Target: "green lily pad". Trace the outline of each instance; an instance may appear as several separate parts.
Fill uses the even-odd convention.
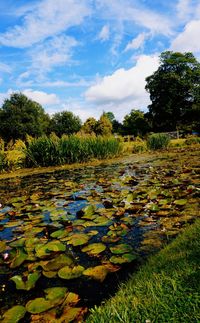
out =
[[[46,311],[54,307],[54,304],[49,300],[47,300],[43,298],[37,298],[33,300],[30,300],[26,305],[26,310],[30,313],[34,314],[38,314]]]
[[[8,310],[3,314],[3,320],[0,322],[5,323],[16,323],[20,321],[25,315],[26,311],[25,307],[20,305],[15,305],[17,306],[14,306]]]
[[[64,298],[67,291],[67,288],[65,287],[51,287],[53,288],[48,288],[44,290],[45,294],[46,294],[45,298],[48,300],[54,301],[60,299]]]
[[[180,206],[185,206],[183,205],[187,204],[187,200],[185,199],[178,199],[180,200],[175,200],[174,203],[175,205]]]
[[[74,279],[80,277],[85,269],[85,268],[79,265],[72,267],[66,266],[62,268],[58,271],[58,276],[63,279]]]
[[[110,258],[110,262],[116,264],[120,264],[129,263],[133,261],[133,260],[137,258],[135,255],[131,254],[127,253],[129,254],[124,254],[120,256],[113,256]]]
[[[152,203],[148,205],[148,209],[153,212],[158,212],[160,209],[157,204]]]
[[[17,275],[13,276],[10,280],[14,281],[16,285],[16,289],[20,289],[29,291],[30,289],[34,288],[37,281],[40,277],[41,274],[39,272],[29,273],[26,280],[25,281],[23,276]]]
[[[92,219],[91,218],[95,212],[96,208],[93,204],[91,204],[85,207],[81,210],[77,212],[77,216],[79,217],[83,217],[84,215],[84,218],[88,219]]]
[[[61,254],[57,256],[53,259],[46,262],[42,263],[41,265],[44,271],[56,271],[65,266],[69,266],[73,264],[73,260],[72,257],[68,256],[64,254]]]
[[[101,265],[93,267],[91,267],[86,269],[83,273],[83,275],[89,276],[90,277],[101,282],[103,282],[107,275],[109,271],[105,266]]]
[[[12,261],[10,265],[10,268],[14,268],[18,267],[26,260],[28,256],[23,250],[19,248],[20,249],[17,249],[16,255]]]
[[[26,240],[25,238],[21,238],[19,239],[18,239],[10,243],[9,244],[10,247],[15,247],[15,248],[19,247],[23,247]]]
[[[84,252],[86,252],[88,255],[92,256],[97,255],[104,251],[106,249],[106,245],[105,245],[102,243],[93,243],[87,246],[83,247],[81,251]]]
[[[43,258],[48,256],[53,252],[62,252],[66,250],[66,246],[64,244],[57,240],[53,240],[49,242],[48,242],[45,244],[41,244],[35,248],[36,256],[40,258]]]
[[[89,241],[90,237],[90,236],[84,233],[74,233],[74,234],[70,236],[67,240],[68,240],[68,244],[72,244],[74,246],[78,246],[86,244]]]
[[[119,254],[130,253],[132,251],[132,247],[130,245],[124,244],[119,244],[113,247],[110,247],[111,252],[114,254]]]
[[[48,278],[53,278],[57,276],[57,271],[45,271],[43,270],[42,272],[43,276],[47,277]]]
[[[59,230],[57,230],[50,234],[52,235],[49,235],[53,238],[58,238],[58,239],[66,237],[69,233],[68,231],[61,229]]]

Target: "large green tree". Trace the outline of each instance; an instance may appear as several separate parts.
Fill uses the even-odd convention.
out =
[[[103,113],[100,117],[100,118],[97,123],[96,130],[96,134],[99,135],[108,136],[106,135],[111,135],[112,131],[112,124],[108,117],[107,117],[106,113]]]
[[[7,142],[11,139],[24,139],[27,134],[33,136],[39,136],[45,133],[48,127],[49,123],[49,116],[45,112],[41,105],[25,96],[24,94],[20,93],[12,93],[10,98],[5,100],[0,110],[0,134]]]
[[[132,109],[134,110],[131,110],[130,114],[129,114],[124,117],[123,126],[123,130],[124,134],[137,136],[140,135],[142,136],[143,135],[147,133],[149,129],[149,125],[144,113],[142,111]]]
[[[56,133],[56,135],[61,136],[64,134],[70,135],[79,131],[81,127],[81,122],[80,118],[69,111],[62,111],[64,112],[59,112],[54,114],[52,117],[50,125],[50,131]]]
[[[149,118],[152,122],[153,129],[157,131],[165,131],[174,130],[178,127],[184,127],[193,125],[194,129],[199,127],[200,111],[200,65],[192,53],[183,53],[168,51],[161,53],[160,60],[160,65],[156,72],[155,72],[150,76],[146,78],[146,89],[150,94],[150,98],[152,102],[148,107],[149,109]]]
[[[88,134],[92,134],[96,133],[96,129],[98,122],[95,118],[91,117],[87,119],[84,123],[81,129],[84,133]]]

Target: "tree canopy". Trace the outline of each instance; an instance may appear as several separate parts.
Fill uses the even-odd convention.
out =
[[[61,136],[63,135],[61,134],[65,134],[69,135],[75,133],[79,131],[81,127],[81,121],[79,117],[74,115],[72,112],[68,111],[62,111],[64,112],[59,112],[54,114],[52,117],[50,124],[50,131],[55,132],[56,135]]]
[[[148,121],[147,120],[144,113],[142,111],[135,109],[137,110],[132,109],[134,110],[131,110],[130,114],[129,114],[124,117],[123,126],[123,130],[124,134],[131,134],[135,136],[143,135],[146,134],[149,129]]]
[[[160,59],[160,65],[156,72],[155,72],[150,76],[146,78],[146,89],[150,94],[150,98],[152,102],[148,107],[149,109],[149,119],[152,121],[153,131],[164,131],[175,130],[178,126],[194,124],[194,127],[198,127],[199,123],[197,125],[195,120],[200,119],[200,65],[192,53],[183,53],[167,51],[161,54]]]
[[[21,93],[12,93],[9,99],[5,100],[0,111],[0,134],[7,142],[11,139],[24,139],[27,134],[33,136],[39,136],[46,132],[49,124],[49,116],[45,112],[41,105],[36,102],[31,100]]]

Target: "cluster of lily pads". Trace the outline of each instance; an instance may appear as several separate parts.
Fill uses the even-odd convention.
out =
[[[185,224],[194,220],[198,216],[199,188],[199,153],[195,152],[189,164],[184,155],[171,159],[150,162],[140,166],[134,163],[128,163],[99,168],[87,168],[81,177],[80,170],[70,173],[64,172],[47,175],[43,178],[39,177],[17,179],[19,188],[18,195],[7,187],[2,193],[1,197],[0,220],[0,254],[0,274],[2,278],[1,294],[6,296],[11,289],[15,288],[13,295],[9,295],[9,306],[3,302],[2,296],[2,322],[17,322],[28,315],[31,322],[63,322],[63,318],[68,322],[82,319],[86,311],[86,306],[76,307],[80,297],[75,293],[70,292],[67,286],[69,281],[86,280],[103,282],[108,275],[121,269],[124,264],[132,262],[143,254],[161,247],[162,243],[174,236],[182,229]],[[51,286],[43,289],[39,285]],[[26,293],[24,299],[21,298],[22,293]]]

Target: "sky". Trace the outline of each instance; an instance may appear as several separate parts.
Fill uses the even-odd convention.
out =
[[[167,50],[186,52],[192,52],[199,61],[200,55],[200,0],[52,0],[0,0],[0,107],[12,92],[22,92],[31,99],[41,104],[47,113],[51,115],[64,110],[71,111],[81,118],[83,122],[89,117],[99,118],[103,111],[109,111],[113,112],[117,120],[122,121],[125,115],[129,114],[132,109],[139,109],[145,112],[150,102],[149,95],[145,90],[145,78],[158,69],[160,53]]]

